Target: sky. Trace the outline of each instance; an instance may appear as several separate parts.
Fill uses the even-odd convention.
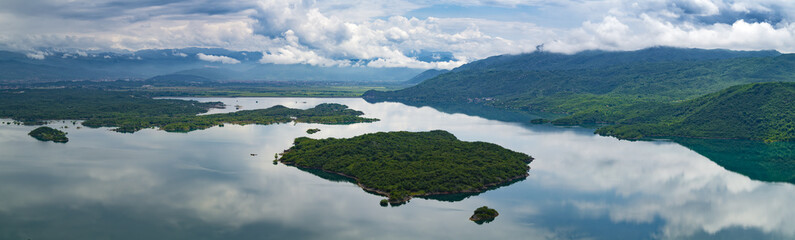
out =
[[[786,53],[795,52],[795,0],[561,0],[553,1],[531,0],[345,0],[321,0],[313,1],[291,0],[55,0],[1,0],[0,5],[0,49],[25,52],[33,59],[45,59],[51,51],[73,51],[77,54],[92,51],[122,52],[149,49],[166,49],[196,47],[263,52],[261,63],[293,64],[297,63],[324,66],[346,66],[363,59],[368,67],[397,67],[450,69],[475,60],[495,55],[531,52],[539,48],[550,52],[573,53],[584,50],[635,50],[654,46],[746,50],[776,50]],[[198,57],[235,64],[234,59],[206,55]],[[420,52],[433,57],[419,59]],[[438,54],[452,57],[433,59]]]

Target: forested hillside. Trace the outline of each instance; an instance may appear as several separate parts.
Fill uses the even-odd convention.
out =
[[[786,83],[751,85],[729,89],[720,93],[704,96],[734,86],[754,83],[795,81],[795,55],[769,52],[739,52],[735,51],[664,48],[653,48],[631,52],[585,52],[573,55],[534,53],[512,56],[498,56],[471,63],[408,88],[389,92],[368,91],[363,97],[369,101],[399,101],[430,104],[463,103],[483,104],[500,108],[565,113],[571,116],[554,120],[554,124],[573,125],[588,123],[667,123],[670,128],[654,127],[655,132],[629,131],[629,125],[601,133],[630,138],[665,135],[724,138],[741,138],[774,141],[792,139],[787,117],[792,117],[793,107],[780,99],[792,99]],[[698,117],[724,117],[728,122],[714,123]],[[729,92],[742,92],[743,98],[727,98]],[[757,104],[742,108],[730,107],[734,104]],[[698,108],[702,111],[697,114],[684,110]],[[733,114],[745,114],[743,119],[732,118]],[[765,109],[756,109],[750,106],[767,106]],[[690,114],[688,118],[681,118],[684,114]]]
[[[735,85],[748,83],[795,80],[795,55],[783,55],[764,57],[743,57],[749,54],[741,51],[735,58],[698,60],[652,61],[630,63],[601,67],[597,64],[566,65],[572,67],[581,66],[575,69],[541,70],[524,70],[520,62],[507,62],[487,69],[478,66],[486,63],[475,62],[457,69],[453,73],[443,74],[412,87],[401,90],[389,92],[372,91],[365,93],[363,97],[370,101],[404,101],[438,103],[456,103],[477,102],[504,108],[573,113],[585,110],[642,102],[670,102],[690,99]],[[601,58],[606,61],[612,59],[610,54]]]
[[[795,83],[761,83],[736,86],[722,91],[680,103],[644,109],[640,108],[616,121],[617,125],[603,127],[597,130],[599,134],[615,136],[622,138],[638,138],[654,136],[680,136],[712,138],[748,139],[770,141],[795,141]]]

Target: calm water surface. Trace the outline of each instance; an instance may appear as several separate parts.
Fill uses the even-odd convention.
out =
[[[416,239],[794,239],[795,232],[795,186],[789,183],[760,182],[727,170],[692,150],[672,142],[631,142],[593,135],[590,129],[524,125],[459,114],[444,113],[429,107],[414,107],[396,103],[371,104],[359,99],[281,98],[219,98],[200,101],[224,101],[228,106],[241,105],[245,109],[264,108],[279,104],[295,108],[308,108],[323,102],[343,103],[381,122],[348,125],[292,124],[236,126],[230,125],[186,133],[171,133],[149,129],[132,134],[115,133],[106,128],[76,128],[71,122],[50,124],[55,127],[68,126],[69,142],[65,144],[38,141],[26,135],[34,126],[0,125],[0,239]],[[314,138],[347,137],[378,131],[421,131],[444,129],[467,141],[487,141],[536,157],[527,180],[454,202],[423,199],[414,199],[400,207],[379,207],[381,197],[366,193],[347,181],[330,181],[292,167],[272,164],[274,154],[290,147],[293,138],[305,136],[308,128],[321,128],[321,132],[309,136]],[[468,220],[474,209],[484,205],[497,209],[501,214],[493,223],[478,225]],[[212,112],[235,111],[233,107]]]

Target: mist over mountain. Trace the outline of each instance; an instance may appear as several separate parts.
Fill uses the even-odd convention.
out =
[[[703,49],[687,48],[665,47],[659,46],[633,51],[617,51],[589,50],[571,54],[556,53],[543,51],[537,51],[529,53],[513,55],[499,55],[466,64],[453,70],[457,72],[472,70],[560,70],[600,68],[620,65],[685,61],[697,61],[757,57],[771,57],[781,55],[778,51],[773,50],[757,51],[740,51],[721,49]]]
[[[386,68],[364,67],[368,60],[359,60],[351,66],[317,66],[305,64],[276,64],[259,62],[263,55],[261,52],[233,51],[217,48],[185,48],[178,49],[143,50],[129,53],[95,52],[73,51],[69,52],[45,50],[33,53],[24,53],[5,51],[0,51],[0,70],[4,73],[0,77],[1,82],[47,82],[69,80],[95,80],[146,79],[158,76],[177,74],[182,75],[189,75],[213,81],[338,81],[361,82],[403,82],[426,70],[400,67],[396,68]]]

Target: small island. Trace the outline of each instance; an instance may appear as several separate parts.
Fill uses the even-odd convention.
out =
[[[322,130],[319,129],[317,128],[314,128],[306,130],[306,133],[309,134],[313,134],[318,132]]]
[[[38,140],[43,141],[51,141],[60,143],[64,143],[69,142],[65,132],[55,129],[48,127],[44,126],[35,129],[27,134]]]
[[[499,214],[495,209],[488,208],[487,206],[482,206],[484,207],[477,208],[474,212],[474,213],[470,218],[471,221],[473,221],[478,224],[488,223],[494,220]]]
[[[347,139],[328,138],[319,140],[303,137],[294,140],[294,146],[284,152],[279,160],[283,163],[301,168],[318,169],[354,179],[360,187],[366,191],[388,197],[387,202],[393,206],[403,204],[414,196],[428,196],[461,193],[478,193],[500,185],[509,183],[528,177],[529,163],[534,159],[526,154],[509,150],[492,143],[459,141],[452,133],[440,130],[427,132],[383,132],[367,134]]]

